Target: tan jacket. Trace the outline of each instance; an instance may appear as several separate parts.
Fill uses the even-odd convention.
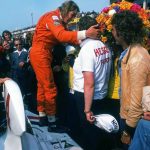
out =
[[[150,56],[147,51],[146,49],[139,45],[133,45],[135,46],[131,46],[122,60],[121,66],[122,70],[121,85],[122,94],[121,92],[121,108],[120,112],[121,118],[126,119],[126,124],[131,127],[135,127],[138,121],[141,117],[143,113],[141,102],[142,100],[142,95],[143,87],[147,85],[150,85]]]

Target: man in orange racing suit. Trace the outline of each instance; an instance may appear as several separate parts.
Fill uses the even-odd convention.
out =
[[[35,72],[37,80],[37,84],[38,88],[37,93],[37,100],[38,110],[40,118],[39,124],[40,126],[44,126],[48,125],[48,131],[52,131],[56,126],[55,122],[56,120],[55,116],[56,112],[56,98],[57,92],[55,84],[53,79],[53,75],[51,66],[52,58],[52,50],[55,45],[61,42],[63,43],[68,42],[66,43],[78,44],[80,40],[84,39],[87,37],[93,38],[97,38],[99,31],[95,26],[90,27],[88,30],[82,31],[67,31],[66,28],[67,23],[75,17],[79,11],[79,8],[75,2],[71,1],[65,1],[59,8],[53,11],[47,13],[42,16],[39,20],[36,27],[33,39],[32,47],[30,51],[30,61],[33,68]]]

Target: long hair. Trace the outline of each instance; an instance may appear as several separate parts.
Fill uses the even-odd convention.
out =
[[[76,11],[78,13],[80,11],[78,6],[74,1],[70,0],[66,0],[59,8],[60,11],[62,16],[63,17],[67,15],[69,11]]]
[[[114,15],[112,19],[112,25],[114,25],[116,29],[118,35],[123,38],[125,42],[129,45],[131,44],[142,43],[143,41],[143,39],[145,35],[143,22],[141,18],[140,19],[137,13],[126,10],[127,11],[123,11],[119,13],[115,14]]]
[[[3,39],[5,39],[5,38],[4,34],[8,34],[10,37],[11,39],[12,37],[12,35],[10,31],[6,30],[4,30],[2,34]]]

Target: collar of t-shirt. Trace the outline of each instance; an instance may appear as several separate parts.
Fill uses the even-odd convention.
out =
[[[84,40],[80,43],[80,47],[82,47],[88,42],[93,40],[94,39],[90,39],[88,38]]]
[[[122,60],[126,54],[129,48],[128,48],[124,50],[121,54],[119,58],[118,64],[118,68],[120,79],[121,79],[122,74],[121,65]],[[119,96],[121,96],[121,90],[122,92],[121,87],[121,81],[120,81],[120,85],[118,93],[119,93]]]
[[[23,51],[27,51],[23,48],[22,50],[18,51],[18,49],[15,51],[14,52],[19,54],[19,57]]]
[[[127,53],[128,49],[128,48],[124,50],[121,54],[119,60],[122,60],[126,53]]]

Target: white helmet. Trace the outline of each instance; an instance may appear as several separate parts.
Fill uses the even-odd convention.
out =
[[[75,54],[73,53],[77,50],[76,49],[74,46],[68,45],[67,44],[66,49],[67,56],[71,54]]]
[[[119,128],[118,122],[117,121],[112,115],[106,114],[102,114],[94,116],[96,120],[94,124],[98,127],[110,133],[113,133],[118,132]]]

